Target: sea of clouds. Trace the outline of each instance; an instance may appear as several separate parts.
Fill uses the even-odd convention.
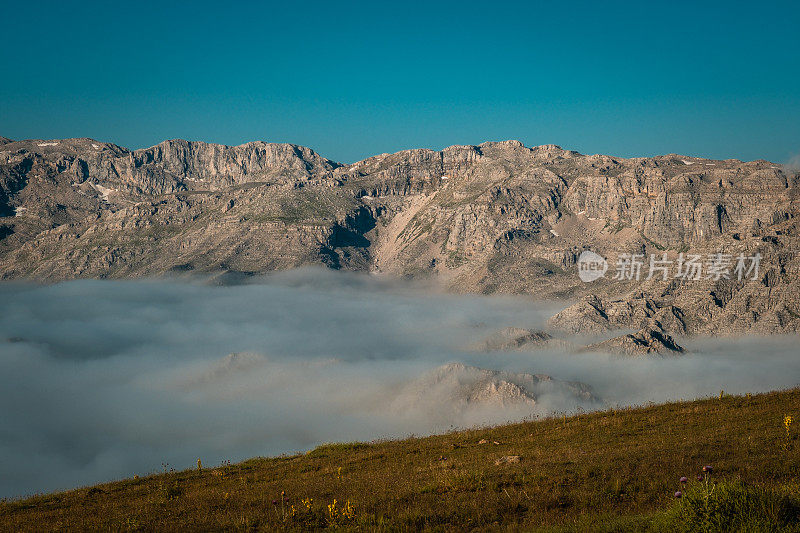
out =
[[[487,353],[473,348],[495,331],[510,326],[536,328],[566,303],[540,302],[527,298],[451,295],[432,286],[313,269],[283,273],[231,285],[192,280],[126,281],[75,281],[46,286],[9,283],[0,285],[0,400],[3,414],[0,431],[0,497],[16,497],[160,471],[164,462],[177,469],[190,468],[200,457],[205,465],[306,450],[324,442],[366,440],[445,431],[453,427],[492,424],[565,412],[682,399],[717,394],[765,391],[798,385],[800,364],[796,338],[698,339],[681,341],[692,352],[679,358],[632,358],[554,349]],[[533,406],[513,409],[458,403],[446,387],[422,388],[420,377],[449,362],[517,373],[546,374],[558,380],[583,382],[592,388],[592,401],[545,388]]]

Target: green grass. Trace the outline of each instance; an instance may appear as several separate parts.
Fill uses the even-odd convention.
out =
[[[669,525],[672,531],[681,532],[779,531],[797,531],[800,527],[800,493],[795,486],[787,486],[779,490],[749,485],[740,481],[715,483],[712,476],[706,476],[703,481],[688,484],[681,499],[674,503],[671,509],[653,522],[664,529]]]
[[[459,250],[450,250],[445,261],[446,266],[450,268],[456,268],[468,262],[468,258],[464,252]]]
[[[0,504],[0,530],[306,530],[323,528],[368,531],[765,531],[775,528],[800,532],[798,517],[800,446],[797,426],[791,427],[788,441],[783,423],[785,414],[800,418],[800,388],[787,391],[744,397],[733,396],[597,413],[386,442],[327,444],[302,455],[255,459],[232,465],[159,474]],[[708,486],[694,480],[704,464],[714,465],[712,504],[703,495]],[[495,464],[496,460],[507,455],[521,455],[519,463]],[[681,475],[692,480],[685,488],[678,482]],[[672,494],[682,488],[685,496],[677,501]],[[344,512],[348,501],[353,512]]]

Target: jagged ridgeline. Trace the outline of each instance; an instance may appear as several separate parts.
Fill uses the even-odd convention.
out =
[[[128,278],[190,272],[258,273],[317,264],[339,269],[382,272],[405,277],[440,277],[452,291],[528,294],[538,298],[587,298],[551,320],[553,328],[594,332],[626,327],[681,334],[743,332],[795,332],[800,322],[800,267],[797,256],[798,173],[766,161],[711,160],[674,155],[627,159],[598,155],[587,156],[552,145],[527,148],[517,141],[491,142],[475,146],[453,146],[440,151],[419,149],[379,155],[350,165],[333,162],[302,146],[254,142],[235,147],[177,140],[134,151],[89,139],[12,141],[0,138],[0,278],[54,281],[75,278]],[[762,254],[758,279],[662,280],[615,280],[608,276],[592,283],[581,283],[574,267],[579,254],[590,248],[613,263],[620,254]]]

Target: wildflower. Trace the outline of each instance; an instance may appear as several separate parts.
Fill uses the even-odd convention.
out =
[[[347,519],[350,519],[354,518],[355,514],[353,507],[351,505],[349,500],[347,500],[344,508],[342,511],[342,516]]]
[[[713,471],[712,466],[708,465],[707,465],[702,468],[702,471],[710,474]]]
[[[275,505],[279,504],[278,503],[278,500],[272,500],[272,504]]]
[[[341,480],[342,474],[342,467],[338,467],[337,472],[337,479],[340,480]]]
[[[684,484],[688,482],[688,478],[684,476],[679,479],[680,483]]]
[[[790,449],[791,431],[791,427],[794,421],[794,417],[790,415],[785,415],[783,420],[783,424],[785,429],[785,441],[781,444],[781,448],[785,451],[787,451]]]
[[[329,516],[331,521],[336,521],[339,514],[339,512],[337,508],[336,507],[337,501],[335,498],[332,503],[328,505],[328,510]]]
[[[680,499],[682,497],[682,493],[681,491],[677,491],[674,493],[674,497]]]
[[[197,460],[197,466],[198,470],[202,470],[202,465],[201,460],[199,457]]]
[[[303,500],[302,501],[307,510],[310,510],[313,502],[313,499],[308,497]]]
[[[703,480],[703,476],[702,475],[698,475],[697,477],[697,481],[701,481]]]

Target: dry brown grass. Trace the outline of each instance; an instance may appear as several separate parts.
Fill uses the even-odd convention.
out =
[[[800,443],[795,432],[787,450],[784,415],[800,416],[800,389],[746,397],[729,397],[605,412],[389,442],[324,445],[304,455],[255,459],[228,466],[154,475],[0,504],[0,530],[238,530],[315,529],[334,526],[362,530],[509,530],[545,528],[628,530],[650,527],[653,517],[671,504],[680,476],[695,476],[702,465],[712,464],[719,479],[740,479],[767,489],[795,487],[800,473]],[[349,500],[355,516],[331,521],[327,506],[336,499],[339,511]],[[521,455],[520,463],[494,464],[499,457]],[[310,510],[301,501],[312,497]],[[282,490],[286,495],[286,503],[280,504]]]

